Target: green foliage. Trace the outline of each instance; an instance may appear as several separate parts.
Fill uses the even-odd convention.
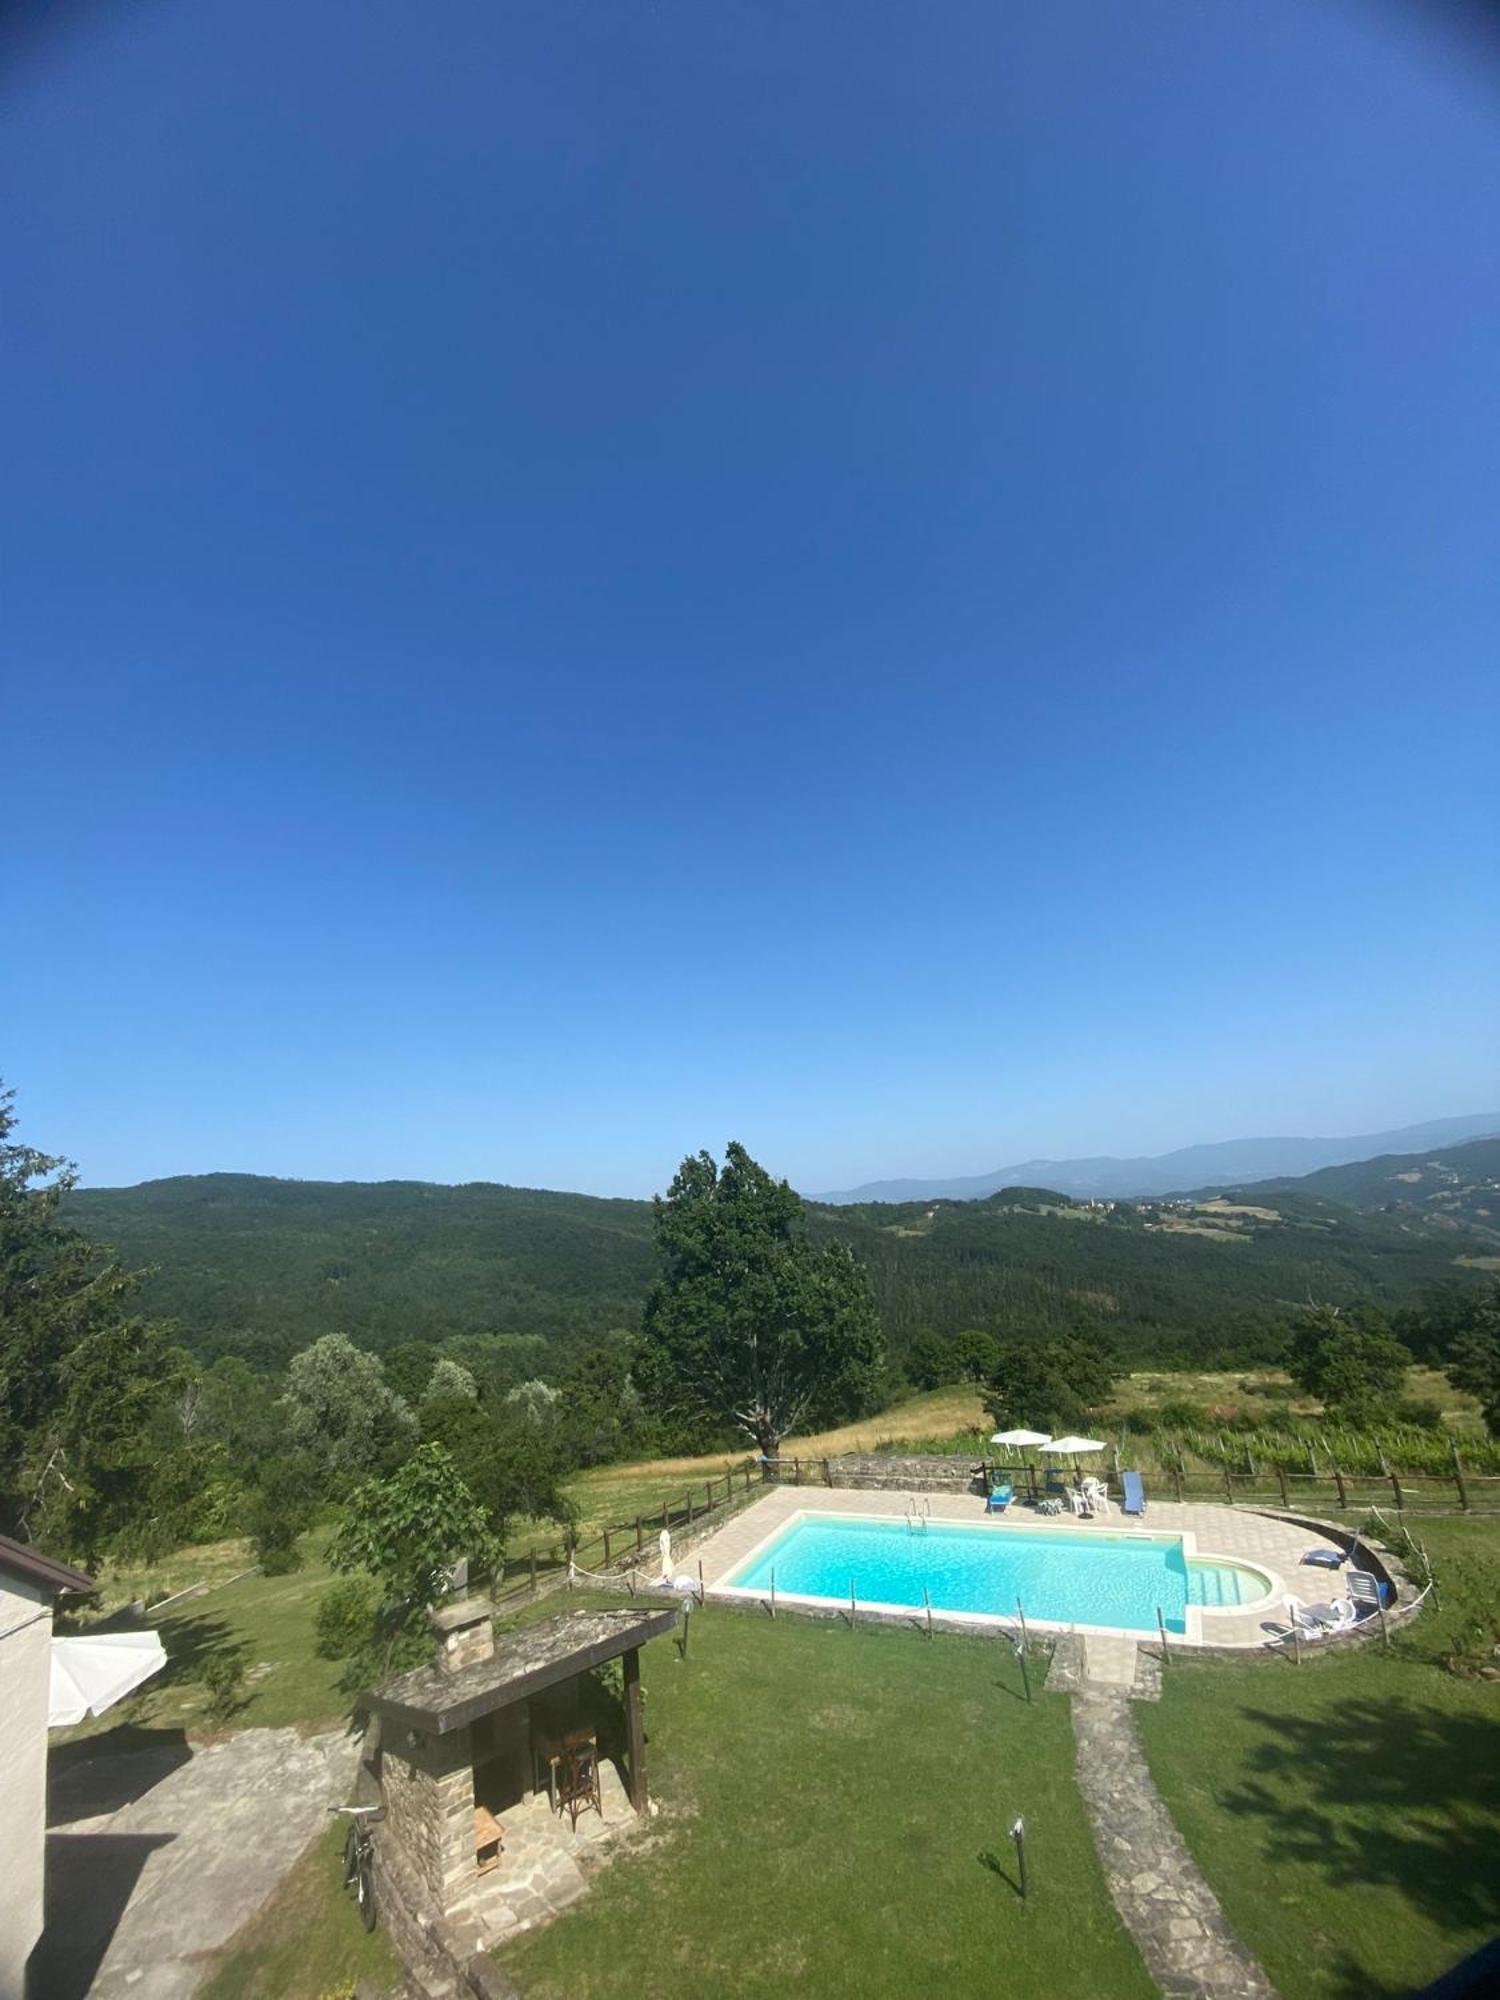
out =
[[[250,1501],[247,1523],[257,1561],[266,1575],[289,1574],[301,1565],[299,1538],[311,1527],[317,1510],[317,1468],[306,1455],[271,1460],[263,1467],[261,1480]]]
[[[563,1482],[571,1470],[566,1435],[552,1403],[504,1402],[497,1410],[462,1395],[423,1402],[422,1417],[424,1442],[441,1447],[455,1467],[463,1483],[482,1511],[492,1536],[503,1541],[508,1520],[515,1516],[570,1521],[573,1510],[563,1491]]]
[[[335,1661],[346,1660],[358,1654],[370,1644],[381,1599],[378,1585],[366,1575],[344,1577],[327,1588],[319,1601],[315,1619],[315,1651],[320,1658]]]
[[[633,1344],[624,1330],[617,1330],[581,1357],[562,1384],[560,1415],[572,1467],[579,1468],[647,1455],[657,1446],[656,1429],[633,1378]]]
[[[334,1569],[366,1572],[381,1585],[383,1608],[398,1622],[407,1626],[440,1601],[446,1591],[449,1570],[463,1557],[480,1573],[498,1561],[499,1550],[482,1507],[465,1484],[448,1452],[436,1441],[421,1444],[394,1476],[367,1481],[355,1490],[328,1553]]]
[[[960,1371],[954,1357],[952,1343],[925,1327],[914,1335],[904,1356],[904,1372],[912,1386],[921,1390],[931,1390],[948,1385],[960,1379]]]
[[[435,1347],[469,1369],[484,1395],[497,1396],[527,1377],[559,1381],[606,1327],[634,1328],[652,1273],[651,1205],[498,1187],[307,1183],[218,1175],[72,1193],[64,1203],[67,1218],[157,1269],[141,1295],[146,1309],[179,1317],[197,1355],[239,1354],[262,1370],[282,1368],[294,1350],[337,1328],[387,1359],[387,1381],[414,1409],[427,1383],[418,1351]],[[977,1327],[998,1336],[1104,1325],[1121,1355],[1162,1365],[1213,1368],[1273,1364],[1283,1346],[1286,1301],[1312,1297],[1344,1304],[1366,1294],[1388,1309],[1408,1309],[1446,1283],[1460,1299],[1482,1282],[1454,1270],[1463,1251],[1494,1252],[1495,1237],[1416,1213],[1359,1212],[1293,1181],[1274,1194],[1254,1193],[1275,1219],[1248,1218],[1217,1241],[1148,1221],[1149,1208],[1091,1209],[1044,1190],[1009,1190],[987,1201],[805,1208],[811,1241],[847,1243],[867,1272],[891,1353],[904,1364],[919,1334]],[[1414,1352],[1447,1356],[1452,1341],[1422,1347],[1401,1327]]]
[[[394,1461],[415,1436],[416,1422],[406,1404],[388,1387],[378,1358],[358,1348],[343,1334],[328,1334],[294,1357],[288,1367],[286,1404],[291,1445],[313,1458],[330,1487],[337,1489],[356,1477]]]
[[[1398,1400],[1412,1356],[1391,1334],[1388,1322],[1375,1306],[1362,1301],[1349,1309],[1323,1305],[1305,1307],[1294,1324],[1288,1354],[1289,1373],[1304,1392],[1322,1402],[1328,1416],[1357,1424],[1368,1423]]]
[[[126,1271],[61,1219],[62,1202],[76,1176],[66,1163],[14,1142],[13,1094],[0,1091],[0,1528],[23,1538],[34,1536],[91,1564],[117,1538],[131,1538],[142,1548],[160,1545],[172,1531],[166,1512],[182,1513],[186,1489],[206,1471],[202,1457],[177,1455],[180,1439],[162,1440],[157,1428],[181,1382],[185,1358],[169,1342],[168,1326],[128,1310],[145,1274]]]
[[[800,1424],[837,1421],[870,1408],[884,1350],[866,1275],[844,1243],[813,1244],[804,1232],[801,1201],[785,1181],[775,1181],[736,1143],[729,1144],[722,1171],[707,1152],[684,1160],[665,1198],[655,1202],[656,1241],[663,1272],[646,1303],[637,1370],[647,1403],[677,1414],[689,1431],[707,1436],[731,1426],[749,1434],[768,1458],[777,1456],[781,1438]]]
[[[952,1343],[952,1357],[959,1379],[979,1383],[987,1381],[994,1373],[999,1361],[999,1346],[994,1338],[980,1330],[968,1329],[958,1333]]]
[[[1012,1338],[1001,1343],[984,1398],[985,1406],[997,1429],[1029,1428],[1050,1429],[1055,1436],[1084,1426],[1091,1412],[1108,1402],[1118,1370],[1112,1352],[1104,1341],[1081,1332],[1047,1338]]]
[[[1470,1301],[1451,1331],[1452,1343],[1448,1377],[1454,1387],[1479,1397],[1486,1426],[1492,1437],[1500,1437],[1500,1281],[1496,1282],[1481,1296]]]
[[[440,1356],[434,1363],[423,1394],[423,1403],[455,1399],[477,1401],[479,1391],[474,1376],[460,1363],[446,1356]]]
[[[205,1707],[210,1718],[221,1726],[231,1720],[244,1704],[245,1661],[242,1649],[237,1646],[220,1646],[208,1653],[201,1666],[198,1677],[206,1696]]]

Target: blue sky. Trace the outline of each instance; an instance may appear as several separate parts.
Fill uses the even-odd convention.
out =
[[[486,1178],[634,1194],[662,1185],[682,1152],[735,1137],[809,1191],[891,1173],[979,1171],[1029,1154],[1151,1150],[1253,1132],[1352,1132],[1494,1105],[1496,1090],[1500,84],[1469,46],[1373,5],[1080,4],[681,3],[138,0],[32,42],[14,67],[0,149],[6,282],[4,1069],[34,1142],[73,1155],[94,1184],[221,1168],[339,1177]]]

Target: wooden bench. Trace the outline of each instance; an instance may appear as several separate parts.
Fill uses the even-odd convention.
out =
[[[475,1806],[474,1811],[474,1830],[477,1872],[481,1874],[492,1871],[499,1864],[503,1845],[503,1827],[484,1806]]]

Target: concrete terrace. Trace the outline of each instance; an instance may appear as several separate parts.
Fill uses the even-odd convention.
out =
[[[992,1533],[1140,1533],[1159,1536],[1187,1532],[1196,1539],[1195,1555],[1244,1561],[1268,1572],[1274,1586],[1271,1600],[1245,1610],[1204,1610],[1198,1643],[1234,1650],[1264,1647],[1267,1623],[1284,1621],[1284,1597],[1291,1593],[1313,1602],[1341,1593],[1340,1580],[1300,1561],[1309,1548],[1338,1546],[1323,1534],[1267,1515],[1217,1504],[1151,1501],[1144,1521],[1120,1515],[1117,1503],[1105,1520],[1082,1521],[1070,1514],[1047,1517],[1017,1504],[1004,1516],[986,1517],[982,1495],[930,1492],[914,1496],[892,1491],[779,1486],[718,1530],[693,1552],[701,1562],[706,1595],[734,1599],[724,1589],[728,1577],[762,1544],[797,1513],[903,1519],[913,1500],[935,1523],[984,1523]],[[1091,1679],[1124,1683],[1133,1675],[1136,1640],[1131,1634],[1086,1636]],[[992,1621],[964,1620],[967,1625],[1011,1628],[1014,1618],[1002,1616]],[[1068,1630],[1037,1619],[1038,1632]]]

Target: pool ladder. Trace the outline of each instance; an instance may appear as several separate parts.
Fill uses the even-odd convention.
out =
[[[930,1524],[930,1497],[913,1495],[908,1497],[908,1504],[905,1517],[909,1532],[926,1532]]]

